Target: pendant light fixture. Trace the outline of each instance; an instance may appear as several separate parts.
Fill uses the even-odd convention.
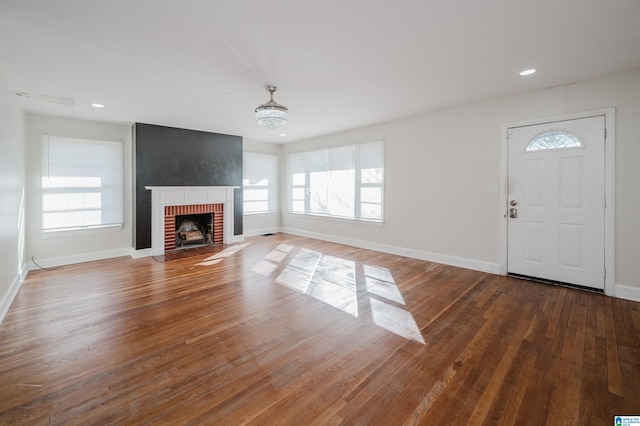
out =
[[[274,86],[266,86],[266,90],[270,95],[270,100],[266,103],[259,106],[255,109],[256,117],[256,123],[270,129],[275,129],[287,123],[288,115],[288,108],[283,105],[279,104],[273,100],[273,94],[278,88]]]

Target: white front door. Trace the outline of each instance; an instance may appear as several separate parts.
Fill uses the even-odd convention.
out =
[[[604,289],[605,207],[605,116],[597,116],[572,120],[518,127],[508,128],[508,226],[507,273],[572,284],[598,289]]]

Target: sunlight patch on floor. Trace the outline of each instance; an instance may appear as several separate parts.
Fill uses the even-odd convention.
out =
[[[228,247],[221,251],[209,257],[203,261],[196,264],[196,265],[201,266],[209,266],[214,265],[220,262],[225,258],[233,255],[244,248],[252,243],[244,243],[246,244],[241,244]]]
[[[405,302],[389,270],[387,269],[369,265],[365,265],[363,266],[365,277],[365,281],[368,292],[403,305],[405,305]]]
[[[267,277],[277,268],[279,263],[286,258],[286,257],[294,248],[293,246],[285,244],[280,244],[268,254],[263,259],[250,270],[261,275]]]
[[[372,312],[373,322],[377,325],[402,337],[425,344],[424,339],[412,315],[405,310],[384,302],[370,296]]]
[[[309,249],[301,248],[289,262],[276,279],[276,282],[335,307],[353,316],[358,316],[358,308],[355,281],[355,262],[323,254]]]
[[[251,271],[266,277],[274,273],[279,266],[283,267],[275,279],[275,282],[296,291],[310,296],[355,317],[359,315],[358,299],[356,281],[356,265],[354,261],[328,255],[302,247],[296,253],[293,246],[280,244],[252,267]],[[373,323],[401,337],[425,344],[424,338],[411,313],[399,306],[406,304],[390,270],[386,268],[364,264],[362,268],[364,282],[370,305]],[[292,258],[287,257],[294,252]]]

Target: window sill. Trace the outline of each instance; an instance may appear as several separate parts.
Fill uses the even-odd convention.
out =
[[[276,211],[268,211],[266,212],[255,212],[243,213],[243,216],[249,216],[253,217],[264,216],[274,216],[278,214],[278,212]]]
[[[327,221],[352,224],[364,226],[379,227],[384,227],[385,223],[384,221],[380,221],[361,219],[347,218],[332,216],[317,214],[301,214],[303,213],[288,212],[289,215],[301,218],[308,218],[314,220],[319,220]]]
[[[41,235],[42,239],[50,239],[72,237],[115,232],[119,232],[123,230],[123,224],[116,224],[114,225],[108,225],[89,227],[54,230],[42,230]]]

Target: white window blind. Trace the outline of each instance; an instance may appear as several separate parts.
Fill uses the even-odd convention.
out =
[[[42,142],[42,228],[44,232],[90,229],[123,226],[123,143],[119,141],[106,141],[70,138],[47,135],[43,135]]]
[[[287,160],[289,205],[289,211],[293,213],[310,214],[375,221],[383,221],[384,145],[383,141],[372,142],[298,153],[289,154]]]
[[[243,206],[244,214],[255,214],[275,212],[278,208],[278,159],[277,155],[272,154],[245,152],[244,159],[243,198]]]

